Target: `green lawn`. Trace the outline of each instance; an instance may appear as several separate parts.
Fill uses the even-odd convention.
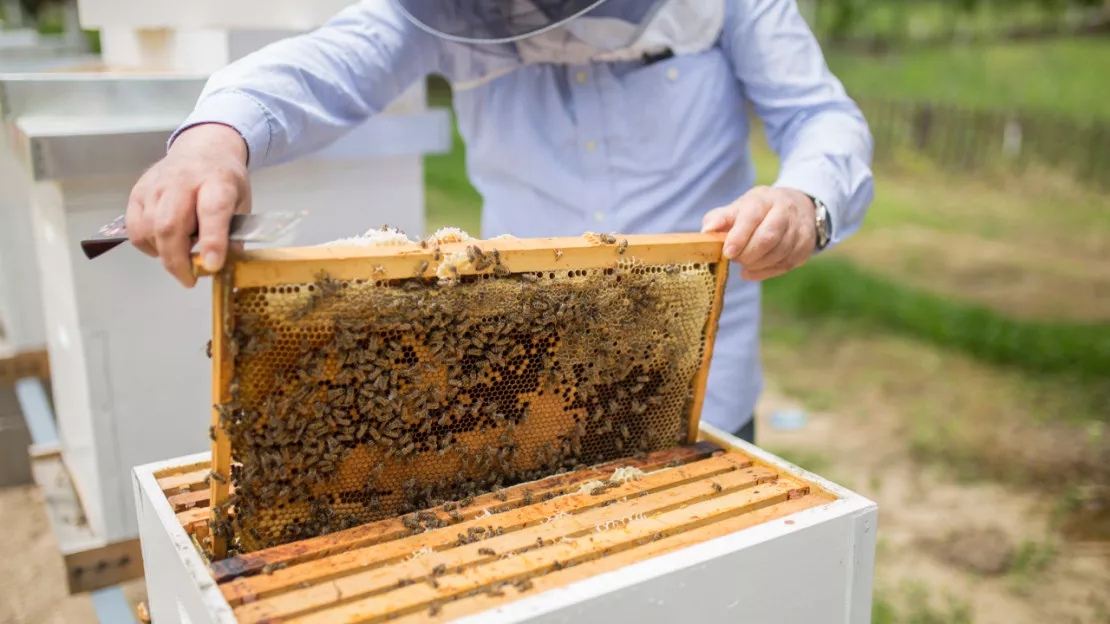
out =
[[[1079,119],[1097,118],[1110,121],[1110,38],[1077,38],[1030,42],[953,45],[920,49],[880,56],[826,50],[829,66],[841,79],[851,94],[861,97],[925,100],[1003,110],[1017,108],[1039,110]]]

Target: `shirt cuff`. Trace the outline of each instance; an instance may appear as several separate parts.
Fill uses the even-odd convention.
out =
[[[260,167],[265,163],[269,152],[272,135],[269,112],[257,99],[241,91],[229,90],[203,96],[194,110],[171,136],[167,143],[167,150],[182,132],[195,126],[208,123],[215,123],[225,125],[237,131],[245,141],[248,153],[247,160],[248,168]]]
[[[785,168],[780,172],[778,180],[773,184],[774,187],[794,189],[803,193],[824,203],[828,212],[830,233],[829,242],[825,249],[830,249],[840,241],[837,225],[841,222],[839,211],[842,203],[836,172],[822,161],[811,161],[796,164]]]

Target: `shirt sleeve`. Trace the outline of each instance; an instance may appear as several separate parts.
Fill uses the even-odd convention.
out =
[[[721,43],[730,58],[747,97],[764,123],[770,145],[779,156],[782,165],[775,186],[796,189],[824,202],[828,208],[833,228],[830,247],[857,231],[874,196],[874,186],[871,168],[873,141],[868,125],[856,104],[849,98],[840,82],[829,70],[815,37],[799,12],[795,0],[742,0],[730,3]]]
[[[274,43],[237,61],[211,75],[193,112],[170,138],[170,145],[179,133],[197,124],[216,123],[230,126],[241,134],[248,147],[250,169],[283,163],[318,150],[389,105],[410,86],[439,68],[439,48],[430,35],[412,25],[386,0],[364,0],[340,12],[324,26],[312,32]]]

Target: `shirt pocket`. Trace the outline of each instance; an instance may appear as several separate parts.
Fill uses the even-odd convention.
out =
[[[615,125],[623,128],[626,150],[622,150],[623,165],[637,171],[653,172],[670,171],[682,163],[696,162],[702,151],[743,134],[746,126],[740,85],[722,51],[718,47],[701,53],[677,56],[632,70],[621,78],[624,104]]]

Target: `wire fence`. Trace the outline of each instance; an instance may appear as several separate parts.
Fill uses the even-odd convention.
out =
[[[1110,32],[1110,4],[1101,0],[798,0],[815,33],[825,42],[838,47],[880,52],[896,48],[945,45],[955,42],[1023,39]]]
[[[966,172],[990,170],[1022,170],[1034,164],[1066,172],[1085,183],[1103,189],[1110,188],[1110,124],[1099,121],[1079,121],[1043,113],[990,111],[950,104],[886,99],[856,98],[869,121],[875,140],[875,160],[890,160],[907,151],[923,154],[944,167]]]

